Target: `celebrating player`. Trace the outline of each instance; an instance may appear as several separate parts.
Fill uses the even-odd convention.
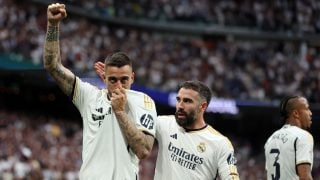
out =
[[[285,119],[285,123],[283,127],[272,134],[268,139],[265,145],[265,154],[266,162],[267,180],[281,180],[288,179],[293,180],[297,179],[312,180],[311,172],[313,161],[313,149],[314,143],[312,135],[307,130],[311,125],[311,113],[308,102],[304,97],[298,96],[289,96],[280,103],[280,110],[281,116]]]
[[[73,102],[81,114],[83,121],[83,143],[82,158],[83,162],[80,172],[80,179],[89,180],[106,179],[125,180],[136,180],[138,172],[138,159],[145,158],[150,152],[154,143],[156,111],[154,101],[145,94],[135,91],[129,90],[134,80],[134,75],[130,58],[125,54],[121,52],[116,53],[107,57],[105,61],[105,82],[108,88],[100,90],[88,83],[83,82],[70,71],[62,65],[61,61],[59,41],[59,27],[61,20],[67,16],[65,5],[57,3],[48,6],[47,11],[47,31],[44,49],[44,67],[50,74],[64,93],[71,98]]]
[[[183,179],[194,180],[198,179],[205,180],[211,180],[220,177],[221,180],[237,180],[239,177],[236,166],[236,159],[234,156],[234,150],[232,145],[228,138],[224,136],[207,124],[204,119],[204,113],[208,106],[211,98],[211,93],[209,88],[204,84],[198,81],[187,81],[181,84],[177,95],[176,110],[175,115],[165,116],[158,116],[156,138],[159,143],[159,148],[155,172],[155,180],[170,179]]]
[[[236,159],[234,156],[234,150],[232,145],[228,138],[224,136],[207,124],[204,119],[204,113],[208,106],[211,98],[211,91],[206,85],[198,81],[187,81],[181,84],[177,96],[176,111],[175,115],[165,116],[158,116],[156,132],[156,138],[159,144],[159,148],[155,172],[155,180],[161,180],[166,179],[170,180],[181,179],[186,179],[190,180],[194,179],[209,180],[218,177],[223,180],[235,180],[239,178],[236,166]],[[96,62],[94,68],[101,79],[105,79],[104,70],[104,64],[100,62]]]

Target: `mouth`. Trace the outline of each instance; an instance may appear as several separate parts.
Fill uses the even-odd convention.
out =
[[[186,113],[184,112],[178,111],[180,112],[176,112],[176,116],[178,119],[182,119],[186,117]]]

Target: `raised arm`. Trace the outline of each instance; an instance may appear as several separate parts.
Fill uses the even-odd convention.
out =
[[[44,48],[44,67],[50,74],[54,79],[58,85],[65,94],[70,97],[71,96],[75,81],[75,75],[69,70],[64,67],[61,62],[60,50],[59,41],[59,29],[60,21],[67,16],[66,10],[64,4],[55,3],[48,6],[47,11],[47,30]]]

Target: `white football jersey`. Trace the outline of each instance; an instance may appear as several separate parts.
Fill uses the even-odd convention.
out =
[[[138,159],[129,147],[124,135],[121,130],[117,120],[114,114],[111,106],[111,102],[107,97],[107,89],[101,90],[90,84],[82,81],[78,78],[76,79],[73,102],[80,112],[83,120],[83,142],[82,157],[83,163],[80,172],[80,179],[87,180],[109,180],[113,179],[118,180],[136,180],[138,173]],[[135,122],[137,128],[151,135],[155,136],[155,122],[157,115],[154,102],[150,97],[143,93],[131,90],[126,90],[128,104],[127,108],[129,117]]]
[[[286,124],[280,129],[274,132],[268,139],[265,145],[265,150],[266,166],[267,176],[268,180],[276,179],[277,180],[299,180],[296,170],[296,166],[300,164],[306,163],[310,164],[312,169],[313,161],[313,149],[314,143],[312,135],[308,132],[298,127]]]
[[[218,132],[208,125],[202,129],[187,132],[184,128],[180,127],[176,122],[174,115],[170,116],[158,116],[157,123],[156,138],[159,144],[158,156],[157,158],[155,174],[155,180],[175,180],[179,179],[184,180],[212,180],[218,177],[223,180],[235,180],[239,179],[238,173],[235,164],[236,164],[236,160],[234,156],[234,150],[232,145],[228,138],[222,135]]]

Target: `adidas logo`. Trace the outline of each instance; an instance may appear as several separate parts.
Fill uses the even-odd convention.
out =
[[[177,139],[177,134],[176,133],[169,136],[172,138]]]

